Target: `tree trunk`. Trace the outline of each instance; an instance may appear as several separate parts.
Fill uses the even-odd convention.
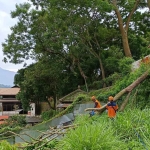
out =
[[[120,32],[122,37],[123,46],[124,52],[126,57],[132,57],[131,52],[129,46],[127,34],[127,30],[129,29],[125,28],[124,27],[123,20],[117,5],[117,1],[116,0],[112,0],[114,1],[112,3],[115,8],[115,12],[118,19],[118,23]]]
[[[121,31],[122,40],[123,44],[124,52],[126,57],[132,57],[132,56],[129,45],[128,41],[127,32],[124,28],[123,31]]]
[[[131,92],[129,92],[126,98],[123,102],[121,106],[120,107],[119,111],[123,111],[125,108],[129,100],[129,99]]]
[[[118,9],[115,10],[118,20],[119,29],[121,34],[123,46],[124,52],[126,57],[132,57],[132,56],[129,45],[128,40],[127,29],[123,27],[123,21],[120,13]]]
[[[106,79],[105,78],[105,73],[104,69],[101,58],[99,56],[98,59],[100,64],[100,68],[102,73],[102,80]],[[106,86],[105,82],[103,85],[103,88],[107,87]]]
[[[106,79],[105,78],[105,73],[104,69],[100,55],[100,53],[101,52],[97,53],[94,51],[92,43],[90,41],[86,41],[89,43],[90,48],[88,49],[90,53],[96,57],[99,61],[100,67],[100,69],[102,73],[102,80]],[[96,43],[100,51],[100,46],[96,38],[95,39]],[[105,83],[103,86],[104,87],[106,87]],[[88,35],[90,35],[88,31],[87,30]]]
[[[150,0],[147,0],[148,8],[149,6],[149,12],[150,10]]]
[[[79,59],[77,65],[78,65],[78,69],[79,69],[81,75],[83,78],[84,79],[87,92],[88,92],[88,88],[86,80],[87,77],[84,73],[84,72],[81,67],[80,64]]]
[[[133,109],[135,105],[136,101],[135,99],[138,91],[137,89],[136,92],[135,92],[131,102],[131,109]]]
[[[131,91],[143,81],[147,78],[148,74],[148,72],[147,70],[144,74],[139,77],[139,78],[126,88],[126,91],[129,92]]]
[[[148,74],[148,71],[144,72],[146,73],[142,73],[144,74],[140,76],[140,77],[127,87],[119,92],[114,98],[114,101],[118,100],[121,96],[128,92],[130,92],[136,87],[143,81],[147,78]],[[108,103],[106,104],[100,108],[88,108],[84,110],[87,111],[96,110],[102,112],[100,111],[104,110]]]
[[[102,61],[100,56],[101,56],[99,51],[99,55],[98,53],[97,57],[99,61],[100,67],[102,74],[102,78],[104,81],[105,77],[105,73]],[[95,40],[97,45],[100,51],[101,48],[99,43],[95,35],[94,36]],[[103,85],[103,88],[107,87],[106,86],[105,82]]]
[[[48,104],[50,109],[53,109],[49,100],[49,97],[47,101],[47,98],[46,100]]]
[[[132,56],[129,45],[128,40],[128,36],[127,36],[129,25],[129,24],[131,20],[132,15],[133,15],[137,8],[139,3],[140,3],[140,0],[136,0],[134,5],[132,9],[129,13],[127,17],[127,21],[125,22],[125,26],[124,28],[124,23],[118,7],[117,4],[117,0],[113,0],[112,3],[112,4],[115,8],[115,12],[118,19],[118,23],[120,32],[122,37],[123,46],[124,52],[126,57],[132,57]]]

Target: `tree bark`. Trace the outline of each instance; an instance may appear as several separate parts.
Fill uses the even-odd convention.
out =
[[[88,49],[90,53],[96,57],[99,61],[100,67],[100,69],[102,73],[102,80],[106,79],[105,78],[105,73],[102,61],[100,56],[100,52],[98,53],[95,52],[92,45],[91,41],[88,41],[88,43],[90,47],[89,49]],[[95,39],[96,43],[100,51],[100,46],[96,38]],[[106,84],[104,84],[103,87],[106,87]],[[88,29],[87,31],[88,36],[89,34]]]
[[[102,78],[104,81],[105,77],[105,73],[103,65],[102,60],[100,56],[100,51],[98,55],[97,57],[99,61],[100,66],[102,74]],[[99,49],[100,50],[100,48],[101,50],[100,45],[95,35],[94,36],[95,40],[97,45]],[[104,83],[103,86],[104,89],[106,87],[106,83]]]
[[[123,46],[125,55],[127,57],[132,57],[132,56],[129,45],[128,41],[127,32],[124,28],[120,30],[122,37]]]
[[[88,92],[88,88],[86,80],[87,76],[85,75],[83,70],[82,69],[80,65],[79,58],[77,63],[78,67],[78,68],[80,72],[80,73],[83,78],[84,79],[87,92]]]
[[[149,12],[150,10],[150,0],[147,0],[147,4],[149,8]]]
[[[129,92],[126,98],[123,102],[121,106],[120,107],[119,111],[123,111],[125,108],[129,100],[129,99],[131,92]]]
[[[135,92],[131,102],[131,109],[134,108],[134,104],[137,102],[135,100],[137,93],[138,90],[135,91],[137,92]]]
[[[105,73],[104,69],[101,58],[100,57],[98,58],[101,70],[102,76],[103,81],[105,78]],[[107,87],[106,86],[105,82],[103,85],[103,88]]]
[[[121,16],[120,12],[117,5],[117,0],[113,0],[113,2],[112,3],[115,8],[115,12],[118,19],[118,23],[120,32],[122,37],[123,46],[124,52],[126,57],[132,57],[131,52],[129,46],[127,34],[127,29],[124,28],[123,24],[123,20]]]
[[[114,101],[118,100],[121,96],[128,92],[130,92],[136,87],[143,81],[147,78],[148,74],[148,71],[144,72],[146,73],[142,73],[144,74],[140,76],[140,77],[127,87],[119,92],[114,98]],[[105,108],[109,102],[100,108],[89,108],[85,109],[85,111],[89,111],[94,110],[100,111],[100,112],[105,109]]]
[[[124,52],[126,57],[132,57],[131,51],[129,46],[128,39],[128,34],[127,36],[130,21],[133,14],[136,10],[138,6],[138,5],[140,2],[140,0],[136,0],[135,4],[134,4],[133,8],[129,14],[127,18],[127,20],[125,24],[125,28],[124,25],[123,20],[118,7],[117,4],[117,0],[113,0],[112,3],[112,4],[115,8],[115,12],[118,19],[118,23],[120,32],[122,37],[123,46]]]

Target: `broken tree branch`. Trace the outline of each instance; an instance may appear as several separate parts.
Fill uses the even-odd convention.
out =
[[[119,92],[114,98],[114,101],[118,100],[121,96],[128,92],[130,92],[142,82],[146,79],[148,75],[148,71],[147,71],[140,76],[140,77],[127,87]],[[104,110],[109,102],[108,103],[104,105],[100,108],[89,108],[85,109],[85,111],[89,111],[94,110],[101,112]]]
[[[119,111],[123,111],[125,108],[129,100],[129,99],[131,92],[129,92],[125,99],[120,107]]]

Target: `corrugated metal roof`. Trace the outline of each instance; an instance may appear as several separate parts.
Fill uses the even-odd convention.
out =
[[[69,104],[59,104],[58,103],[57,108],[66,108],[71,105]]]
[[[0,88],[0,96],[5,95],[17,95],[20,90],[20,88]]]
[[[27,123],[38,123],[42,122],[42,119],[38,117],[32,116],[28,117],[27,115],[26,118],[27,119],[25,119]]]
[[[58,100],[63,103],[64,102],[65,103],[66,102],[70,102],[71,103],[75,100],[75,96],[76,98],[79,94],[83,93],[87,93],[86,92],[80,89],[78,89],[74,91],[65,96]]]

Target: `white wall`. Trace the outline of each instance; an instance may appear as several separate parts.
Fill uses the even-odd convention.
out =
[[[0,103],[0,116],[2,116],[2,110],[3,112],[2,107],[2,103]]]
[[[31,103],[30,105],[31,109],[31,116],[35,116],[35,103]]]

